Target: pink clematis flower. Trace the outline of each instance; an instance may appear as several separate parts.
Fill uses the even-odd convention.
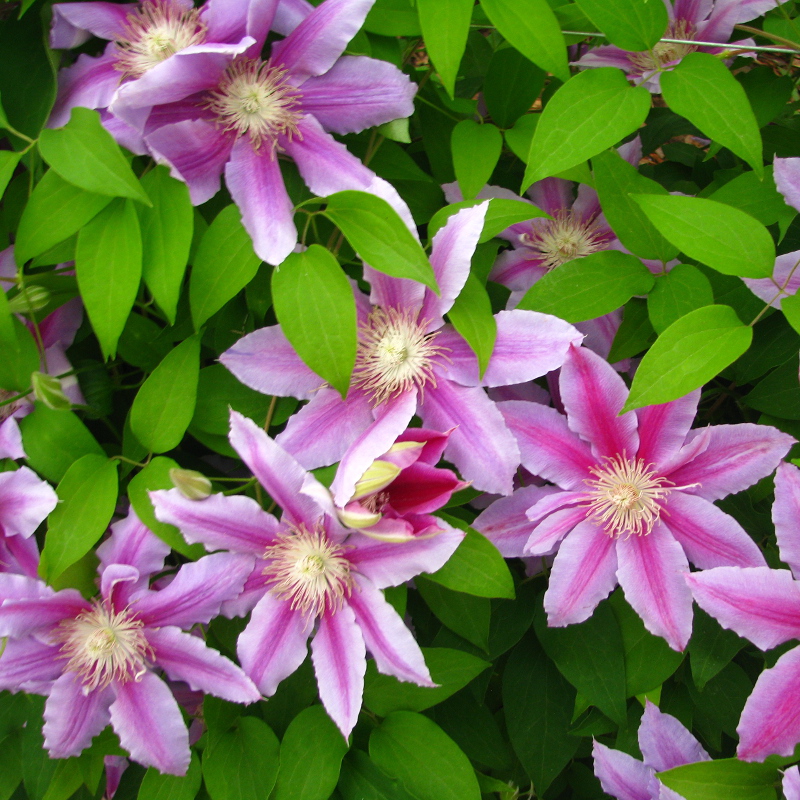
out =
[[[769,426],[749,424],[725,425],[690,431],[700,394],[699,390],[670,403],[646,407],[617,416],[627,397],[627,387],[613,368],[590,350],[573,347],[560,375],[560,396],[567,415],[537,403],[510,401],[498,404],[520,445],[523,467],[557,485],[560,490],[535,501],[526,513],[534,526],[522,550],[525,556],[544,556],[557,551],[544,604],[550,626],[562,626],[587,620],[596,606],[619,582],[627,599],[653,634],[661,636],[677,651],[686,647],[692,628],[692,598],[682,576],[689,571],[687,558],[701,570],[722,565],[759,566],[766,564],[757,545],[734,519],[715,507],[713,501],[742,490],[773,471],[795,439]]]
[[[337,483],[337,499],[344,503],[352,496],[358,478],[380,454],[386,452],[418,412],[427,428],[451,431],[444,455],[457,466],[462,476],[482,490],[509,495],[520,456],[514,439],[482,386],[501,386],[529,381],[561,366],[569,345],[584,338],[573,326],[553,316],[530,311],[502,311],[496,315],[497,340],[483,380],[479,377],[477,359],[463,338],[443,320],[468,278],[471,258],[481,232],[487,203],[455,213],[434,237],[431,258],[441,297],[415,281],[398,279],[365,267],[365,276],[373,288],[369,300],[355,289],[359,331],[359,344],[350,390],[344,401],[335,389],[320,386],[322,380],[299,359],[278,325],[264,328],[245,336],[219,358],[242,383],[267,394],[310,398],[310,403],[293,416],[277,441],[308,469],[338,462],[351,447],[346,479]]]
[[[734,567],[723,567],[685,577],[698,604],[727,628],[734,630],[764,651],[793,639],[800,639],[800,494],[800,469],[784,462],[778,468],[775,481],[775,497],[773,517],[781,558],[791,570],[775,570],[765,567],[745,569]],[[780,657],[773,667],[762,672],[743,710],[737,730],[740,738],[737,754],[741,760],[762,761],[770,754],[791,755],[800,739],[800,648],[794,648]]]
[[[221,604],[238,596],[251,569],[252,559],[244,555],[214,554],[183,566],[168,586],[158,592],[148,589],[149,575],[162,569],[169,550],[133,514],[112,526],[112,536],[96,550],[100,558],[100,595],[90,603],[72,588],[56,592],[38,580],[16,575],[0,574],[0,636],[8,637],[0,662],[0,689],[46,694],[44,744],[54,759],[76,756],[110,723],[133,760],[171,774],[185,774],[190,760],[188,733],[176,699],[153,668],[161,668],[171,680],[185,681],[190,687],[235,702],[251,703],[259,699],[259,692],[239,667],[184,630],[218,615]]]
[[[605,792],[620,800],[682,800],[682,796],[667,787],[658,780],[655,773],[664,771],[687,764],[710,760],[709,755],[687,728],[673,716],[660,711],[656,705],[647,700],[638,733],[638,742],[645,761],[640,761],[626,753],[609,748],[595,740],[593,747],[594,771]]]
[[[381,542],[341,525],[329,492],[252,421],[232,411],[230,442],[283,513],[280,522],[249,497],[216,495],[197,501],[188,500],[176,490],[151,492],[158,519],[178,526],[188,540],[256,556],[256,565],[239,600],[224,609],[229,613],[245,613],[252,608],[252,618],[238,640],[238,657],[245,670],[265,696],[273,695],[279,683],[301,665],[307,654],[307,640],[315,630],[311,650],[321,701],[346,738],[350,735],[360,709],[368,648],[380,672],[424,686],[433,686],[422,652],[397,612],[387,603],[380,589],[401,584],[422,572],[434,572],[446,562],[465,535],[440,521],[442,532],[431,538],[416,538],[400,543]]]
[[[735,25],[751,20],[776,7],[776,0],[675,0],[671,3],[665,0],[670,22],[663,38],[689,41],[676,43],[662,42],[656,43],[651,51],[629,52],[612,45],[594,47],[573,63],[581,67],[618,67],[627,73],[634,83],[643,85],[654,94],[660,93],[660,74],[673,68],[687,55],[698,50],[718,54],[731,47],[723,47],[733,32]],[[721,47],[704,47],[688,43],[690,41],[719,42]],[[736,46],[746,46],[754,42],[749,39],[732,44]]]

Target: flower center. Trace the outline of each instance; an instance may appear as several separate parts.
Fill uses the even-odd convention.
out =
[[[544,258],[543,265],[549,271],[569,261],[583,257],[604,248],[607,238],[595,221],[584,219],[571,210],[561,209],[555,213],[555,217],[520,237],[524,245],[538,251]]]
[[[346,547],[329,540],[326,533],[320,527],[311,532],[301,525],[279,535],[277,544],[268,547],[263,557],[271,562],[262,572],[269,580],[271,592],[279,598],[290,602],[292,609],[300,609],[306,616],[318,616],[327,610],[332,612],[341,608],[346,598],[350,596],[354,583],[351,573],[351,565],[345,554]]]
[[[138,78],[169,57],[190,46],[203,43],[206,36],[206,25],[200,20],[199,9],[187,9],[168,0],[144,0],[140,7],[129,14],[126,20],[121,38],[116,41],[119,53],[114,67],[128,77]]]
[[[436,381],[433,369],[440,363],[437,359],[449,360],[445,354],[450,349],[433,344],[439,332],[426,333],[427,321],[417,321],[417,311],[375,308],[370,314],[366,322],[360,325],[358,335],[359,340],[353,377],[354,384],[370,394],[376,406],[388,399],[415,388],[422,392],[426,383],[431,382],[436,387]]]
[[[16,401],[0,405],[0,424],[12,416],[14,412],[19,406],[19,401]],[[2,403],[17,395],[19,393],[1,389],[0,390],[0,403]]]
[[[222,80],[216,89],[210,92],[205,105],[216,117],[217,121],[224,129],[235,132],[237,136],[248,134],[254,147],[258,149],[265,140],[274,152],[279,135],[291,137],[298,134],[298,124],[303,115],[299,105],[301,93],[286,81],[287,71],[258,59],[238,58],[228,67]]]
[[[697,45],[668,42],[657,42],[651,51],[629,54],[629,61],[642,73],[656,72],[662,69],[666,65],[678,61],[688,54],[697,50]],[[685,20],[680,20],[671,24],[667,30],[665,38],[676,39],[694,39],[696,32],[695,27],[689,22]]]
[[[62,621],[55,635],[56,642],[62,644],[59,657],[69,659],[65,669],[80,674],[87,691],[107,687],[113,680],[123,683],[133,680],[140,680],[147,668],[146,657],[153,658],[153,652],[143,632],[143,622],[132,615],[127,609],[116,613],[103,601],[95,600],[93,610],[81,612],[76,618]]]
[[[382,513],[385,507],[390,502],[390,495],[388,491],[381,491],[362,499],[361,504],[369,511],[376,514]]]
[[[663,503],[674,485],[665,478],[656,476],[652,464],[646,465],[643,459],[628,460],[623,454],[608,458],[603,466],[595,466],[590,470],[597,478],[583,481],[590,488],[586,504],[591,510],[591,516],[604,530],[608,535],[617,537],[624,533],[628,536],[649,534],[660,516]]]

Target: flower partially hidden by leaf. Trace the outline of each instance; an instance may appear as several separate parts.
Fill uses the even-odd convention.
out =
[[[42,372],[36,371],[31,375],[31,381],[34,397],[49,408],[56,410],[69,410],[72,406],[72,402],[62,389],[61,381],[55,377]]]

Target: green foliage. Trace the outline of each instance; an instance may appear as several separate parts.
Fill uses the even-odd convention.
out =
[[[596,26],[598,30],[603,31],[611,43],[624,50],[633,51],[641,51],[650,50],[664,34],[668,24],[667,8],[661,3],[637,2],[633,0],[576,0],[579,7]]]

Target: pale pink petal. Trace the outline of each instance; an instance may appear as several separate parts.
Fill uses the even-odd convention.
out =
[[[769,755],[791,756],[800,738],[800,648],[794,648],[780,657],[773,667],[762,672],[743,710],[737,730],[740,739],[736,757],[745,761],[762,761]]]
[[[603,358],[607,360],[609,354],[622,320],[622,315],[619,309],[591,320],[575,323],[575,328],[585,335],[583,346],[588,347]],[[629,359],[625,359],[614,364],[617,371],[626,371],[630,363]]]
[[[99,689],[85,692],[83,684],[78,675],[72,672],[66,672],[54,682],[44,709],[44,723],[43,730],[45,746],[52,758],[66,758],[77,755],[91,744],[92,738],[101,732],[110,722],[109,707],[114,699],[114,692],[111,688]]]
[[[314,6],[306,0],[281,0],[277,7],[272,25],[272,29],[283,36],[287,36],[314,10]]]
[[[435,686],[432,680],[423,655],[415,639],[395,609],[387,602],[382,593],[366,580],[357,576],[357,587],[348,599],[347,603],[354,613],[356,622],[359,627],[367,649],[374,658],[379,672],[395,676],[402,681],[406,681],[429,687]]]
[[[653,776],[653,770],[647,767],[644,763],[621,751],[609,748],[594,740],[593,745],[594,773],[599,780],[604,791],[619,800],[653,800],[648,786]]]
[[[17,535],[29,537],[55,508],[58,502],[58,497],[50,485],[42,480],[30,469],[23,466],[19,470],[0,473],[0,530],[7,536]]]
[[[556,511],[537,523],[524,547],[523,556],[544,556],[553,553],[561,541],[574,527],[587,519],[587,509],[583,506],[573,506]]]
[[[53,16],[50,37],[50,46],[55,49],[64,49],[76,47],[88,40],[91,35],[111,41],[118,39],[124,28],[128,15],[138,7],[138,3],[119,4],[106,2],[71,2],[54,4],[52,8]]]
[[[27,682],[46,682],[56,680],[63,673],[64,662],[60,655],[60,647],[44,644],[31,636],[20,639],[6,639],[0,663],[0,690],[16,691],[20,689],[25,690]]]
[[[772,511],[772,516],[781,558],[791,569],[796,578],[800,575],[800,471],[796,466],[786,463],[780,463],[777,469],[775,480],[775,500]]]
[[[503,285],[522,294],[547,273],[548,269],[543,265],[544,257],[536,251],[525,247],[500,252],[489,275],[489,280]],[[516,306],[522,296],[515,298],[512,306]]]
[[[800,771],[796,765],[785,770],[782,782],[782,788],[784,796],[787,800],[800,800]]]
[[[66,589],[41,599],[28,598],[17,600],[6,599],[0,607],[0,636],[19,637],[26,636],[36,629],[45,628],[56,625],[64,619],[73,618],[85,610],[91,610],[92,606],[75,589]],[[22,577],[5,574],[0,577],[5,579]],[[0,598],[9,596],[0,587]]]
[[[533,184],[526,192],[535,205],[551,216],[561,210],[570,208],[573,203],[573,183],[564,179],[554,178],[546,178]]]
[[[254,608],[250,621],[238,638],[237,653],[241,664],[245,672],[264,695],[270,696],[274,694],[280,682],[294,672],[304,661],[308,653],[307,640],[313,628],[314,619],[303,615],[301,611],[292,609],[290,603],[279,599],[267,592]]]
[[[764,651],[794,638],[800,638],[800,584],[794,581],[789,570],[772,570],[765,567],[751,568],[722,567],[685,576],[699,606],[719,621],[722,626],[733,630],[738,634],[747,638]]]
[[[0,571],[14,572],[34,578],[38,577],[39,551],[35,537],[25,538],[18,536],[0,538]]]
[[[553,564],[549,587],[544,597],[544,606],[550,626],[561,627],[583,621],[591,616],[597,604],[609,594],[617,584],[616,571],[617,567],[616,540],[604,533],[592,522],[586,521],[577,525],[562,542]]]
[[[695,416],[700,396],[700,389],[672,402],[640,408],[635,411],[638,419],[639,447],[636,457],[644,460],[645,465],[659,465],[672,458],[684,443]]]
[[[409,279],[392,277],[376,270],[365,264],[364,269],[364,278],[371,286],[370,302],[375,306],[379,306],[383,308],[394,308],[402,310],[414,310],[422,306],[426,288],[422,283]]]
[[[570,63],[582,67],[616,67],[626,72],[633,72],[634,68],[630,60],[631,54],[614,46],[602,46],[593,48],[579,59]]]
[[[800,287],[800,269],[797,268],[800,261],[800,251],[793,251],[777,256],[771,277],[755,279],[749,278],[742,278],[743,281],[755,295],[773,307],[780,309],[783,297],[795,295]]]
[[[111,564],[104,568],[101,573],[100,580],[101,595],[110,605],[112,609],[118,610],[126,608],[130,601],[131,592],[128,588],[140,584],[141,577],[137,569],[129,565]]]
[[[715,0],[712,12],[708,20],[697,26],[697,35],[702,37],[700,41],[727,42],[734,29],[734,25],[754,19],[776,7],[775,0]]]
[[[366,666],[366,650],[364,640],[352,609],[346,605],[334,612],[327,612],[320,617],[318,630],[312,641],[312,658],[321,702],[346,739],[355,725],[360,711]]]
[[[800,211],[800,158],[784,158],[776,157],[774,160],[774,178],[777,188],[784,197],[787,204]]]
[[[10,458],[14,460],[28,458],[23,447],[22,438],[18,423],[14,417],[10,417],[0,424],[0,458]]]
[[[555,492],[539,500],[535,505],[528,509],[527,514],[528,519],[533,522],[538,522],[553,513],[561,510],[569,506],[580,505],[586,506],[586,493],[581,491],[567,491],[555,490]]]
[[[256,41],[248,51],[248,55],[258,56],[262,48],[267,34],[273,21],[276,9],[279,4],[278,0],[209,0],[202,6],[201,17],[207,28],[207,40],[213,42],[237,42],[248,34]]]
[[[141,679],[115,684],[116,698],[110,709],[112,727],[119,737],[122,747],[130,753],[131,758],[147,766],[153,766],[162,772],[177,775],[185,775],[190,762],[188,732],[178,705],[167,685],[152,672],[146,671]]]
[[[101,570],[112,564],[125,564],[135,567],[147,582],[149,576],[162,570],[166,557],[171,553],[171,548],[148,529],[131,508],[126,518],[111,525],[111,536],[97,548],[96,552],[100,560]]]
[[[301,360],[278,324],[256,330],[240,339],[220,356],[219,360],[244,384],[267,395],[288,396],[309,400],[323,384],[323,380]]]
[[[96,109],[106,108],[110,104],[119,85],[121,73],[115,69],[116,57],[116,45],[110,44],[103,55],[95,58],[84,54],[80,55],[74,64],[60,71],[58,76],[59,88],[57,99],[48,122],[48,127],[54,128],[65,125],[70,119],[71,109],[78,106]]]
[[[661,712],[658,707],[647,699],[638,734],[639,745],[646,764],[657,772],[668,770],[686,764],[710,760],[709,755],[692,734],[674,716]]]
[[[35,576],[28,576],[21,574],[4,573],[0,571],[0,608],[5,600],[13,601],[22,600],[43,600],[55,597],[57,593]],[[1,637],[8,634],[0,634]]]

